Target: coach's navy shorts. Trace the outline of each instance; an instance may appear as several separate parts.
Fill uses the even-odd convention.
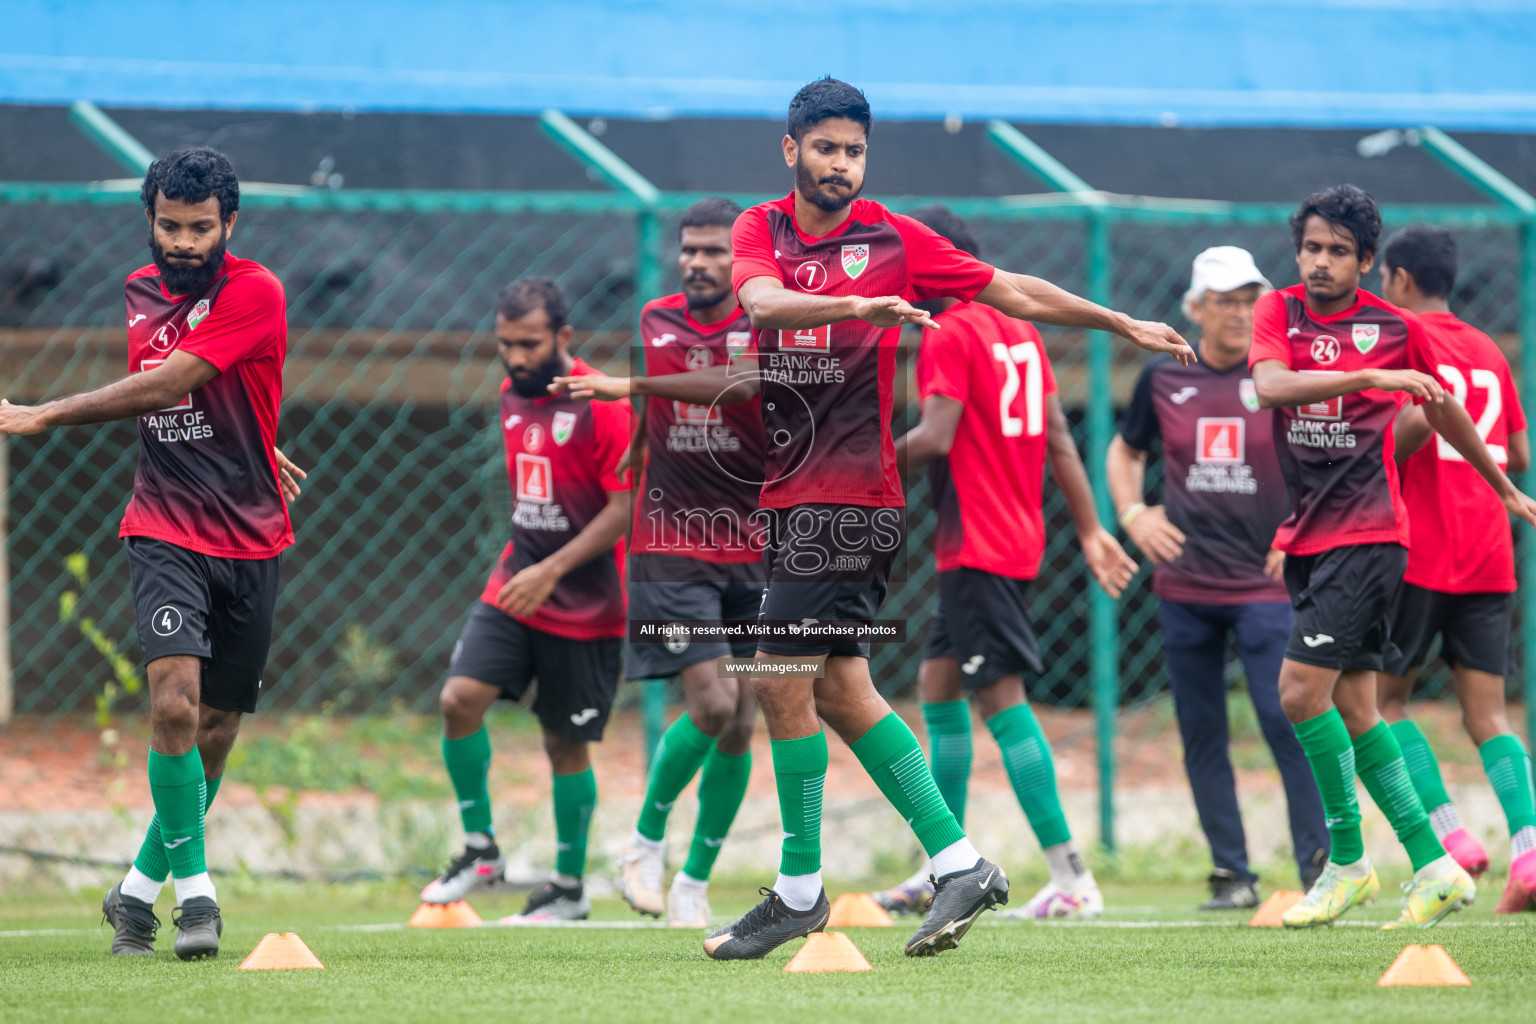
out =
[[[216,709],[248,713],[255,712],[269,650],[279,586],[281,555],[260,559],[239,559],[208,556],[156,538],[131,536],[124,539],[130,568],[130,587],[140,645],[145,665],[159,658],[181,655],[199,657],[202,663],[200,702]]]

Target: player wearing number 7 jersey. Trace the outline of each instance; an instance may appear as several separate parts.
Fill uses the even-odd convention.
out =
[[[1507,888],[1496,912],[1511,913],[1536,908],[1536,810],[1532,796],[1531,758],[1505,717],[1505,675],[1514,670],[1510,624],[1516,579],[1511,531],[1499,499],[1477,479],[1476,471],[1443,438],[1433,437],[1422,413],[1410,407],[1397,419],[1396,434],[1404,498],[1411,526],[1407,569],[1393,609],[1392,638],[1400,651],[1378,678],[1378,704],[1402,748],[1411,779],[1437,835],[1453,857],[1474,877],[1488,867],[1488,855],[1479,842],[1464,828],[1444,786],[1434,754],[1418,726],[1407,717],[1407,701],[1434,636],[1440,633],[1465,723],[1505,813],[1511,836],[1511,866]],[[1518,472],[1530,466],[1526,425],[1507,362],[1492,340],[1451,313],[1447,302],[1458,270],[1455,241],[1446,230],[1418,224],[1394,234],[1383,248],[1383,292],[1389,300],[1414,312],[1436,343],[1436,376],[1466,409],[1496,463]]]
[[[971,757],[970,697],[997,743],[1013,789],[1050,866],[1051,882],[1014,915],[1029,917],[1092,917],[1103,911],[1103,899],[1074,842],[1060,804],[1050,746],[1026,699],[1022,677],[1044,671],[1027,608],[1028,585],[1038,574],[1045,545],[1042,487],[1046,460],[1066,497],[1089,568],[1108,592],[1117,597],[1137,568],[1098,520],[1093,495],[1057,395],[1056,383],[1039,331],[984,304],[938,300],[937,329],[925,331],[916,377],[924,411],[919,425],[896,442],[897,456],[909,477],[926,464],[939,517],[934,537],[940,596],[918,672],[919,694],[930,737],[929,765],[940,793],[957,820],[963,823]],[[920,910],[934,891],[926,863],[911,879],[874,897],[885,908],[902,914]],[[945,207],[928,207],[911,216],[974,256],[978,245],[963,221]]]
[[[1381,221],[1373,198],[1348,184],[1308,196],[1290,220],[1302,283],[1261,296],[1255,310],[1250,362],[1260,403],[1275,410],[1276,449],[1294,510],[1277,532],[1276,546],[1286,553],[1284,576],[1297,617],[1279,679],[1281,702],[1313,767],[1332,836],[1330,860],[1306,897],[1283,916],[1288,927],[1328,924],[1352,906],[1373,896],[1380,884],[1364,852],[1354,778],[1357,772],[1408,852],[1415,871],[1400,925],[1424,927],[1473,902],[1475,882],[1443,849],[1412,786],[1398,741],[1376,711],[1376,675],[1393,652],[1388,615],[1407,562],[1408,524],[1393,459],[1393,421],[1406,398],[1421,403],[1428,423],[1491,485],[1505,508],[1536,523],[1536,505],[1510,483],[1490,455],[1463,406],[1446,398],[1433,373],[1438,362],[1434,344],[1416,317],[1359,288],[1360,278],[1374,263]]]

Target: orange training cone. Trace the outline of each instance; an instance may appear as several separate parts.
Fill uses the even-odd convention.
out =
[[[444,904],[422,903],[408,922],[409,927],[426,928],[450,928],[477,927],[482,924],[481,918],[464,900]]]
[[[893,926],[893,921],[889,914],[875,902],[868,893],[847,893],[839,896],[832,904],[827,927],[860,927]]]
[[[1472,982],[1440,944],[1423,946],[1410,944],[1406,946],[1378,982],[1378,986],[1430,986],[1443,985],[1470,986]]]
[[[301,969],[323,969],[323,965],[297,934],[290,933],[270,933],[263,937],[253,950],[239,966],[240,970]]]
[[[1283,925],[1282,916],[1287,910],[1303,899],[1304,893],[1297,891],[1274,891],[1264,902],[1248,922],[1249,926],[1260,927],[1279,927]]]
[[[844,932],[818,932],[810,934],[801,948],[783,969],[787,973],[814,973],[871,971],[872,967]]]

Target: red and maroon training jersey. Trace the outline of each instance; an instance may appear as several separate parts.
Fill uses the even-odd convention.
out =
[[[1424,588],[1447,593],[1511,592],[1517,588],[1509,516],[1495,492],[1452,446],[1436,435],[1403,463],[1402,492],[1408,510],[1411,539],[1405,581]],[[1417,316],[1435,346],[1435,375],[1457,400],[1461,401],[1499,466],[1508,467],[1508,437],[1527,426],[1507,361],[1489,337],[1447,312],[1430,312]]]
[[[1319,404],[1274,410],[1276,451],[1291,499],[1292,513],[1278,528],[1274,545],[1291,555],[1307,555],[1342,546],[1373,543],[1409,544],[1408,515],[1400,494],[1392,428],[1397,412],[1408,399],[1404,393],[1367,389]],[[1373,368],[1434,371],[1430,343],[1416,317],[1360,288],[1353,304],[1336,314],[1320,316],[1307,309],[1303,284],[1263,294],[1255,307],[1250,366],[1271,358],[1300,373],[1335,374]]]
[[[764,440],[759,400],[700,406],[651,396],[646,405],[647,459],[640,485],[630,549],[635,554],[670,554],[716,563],[752,563],[761,559],[760,545],[752,542],[761,532],[752,524],[763,479]],[[651,301],[641,310],[640,327],[648,377],[694,371],[733,363],[753,350],[750,321],[741,309],[712,324],[701,325],[690,316],[683,293]]]
[[[154,264],[135,270],[126,281],[129,373],[154,369],[178,349],[205,359],[220,372],[206,384],[166,409],[139,416],[140,454],[133,493],[120,528],[120,536],[152,537],[214,557],[256,559],[275,556],[294,542],[288,511],[280,491],[274,453],[287,342],[286,301],[282,284],[261,264],[226,254],[220,272],[204,290],[183,296],[170,296]]]
[[[761,396],[766,443],[765,483],[759,501],[764,508],[789,508],[806,502],[901,508],[905,503],[889,426],[894,398],[895,354],[900,330],[850,320],[814,328],[755,331],[762,381]],[[947,297],[970,301],[993,279],[994,268],[961,251],[927,227],[867,199],[855,199],[845,222],[822,238],[802,234],[795,222],[793,194],[748,210],[739,217],[733,229],[733,287],[755,277],[773,277],[795,292],[829,296],[897,296],[910,301]]]
[[[924,331],[916,381],[922,398],[938,394],[965,404],[949,454],[931,463],[929,473],[938,513],[934,544],[938,571],[968,567],[1016,579],[1035,579],[1045,546],[1042,491],[1049,424],[1045,399],[1058,388],[1038,330],[982,304],[970,302],[956,305],[934,318],[942,329]]]
[[[579,534],[607,505],[607,492],[628,490],[616,474],[618,460],[629,445],[630,403],[577,400],[565,394],[531,399],[517,395],[509,381],[503,383],[499,410],[513,510],[513,534],[489,578],[480,599],[494,606],[501,587],[517,572],[550,556]],[[544,603],[530,616],[517,618],[531,628],[576,640],[625,635],[626,601],[623,580],[623,540],[562,577]],[[571,374],[582,375],[596,372],[577,358]]]

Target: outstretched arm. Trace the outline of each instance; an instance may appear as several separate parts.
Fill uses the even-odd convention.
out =
[[[1290,369],[1277,359],[1262,359],[1251,367],[1259,404],[1265,408],[1302,406],[1326,401],[1370,388],[1386,391],[1400,391],[1433,404],[1444,404],[1445,391],[1431,375],[1415,370],[1368,369],[1339,373],[1304,373]]]
[[[0,434],[35,434],[54,426],[98,423],[130,418],[172,407],[216,376],[219,371],[213,364],[197,356],[177,350],[172,352],[162,365],[129,376],[95,390],[34,406],[20,406],[0,401]]]
[[[1057,394],[1047,395],[1048,431],[1048,457],[1052,476],[1066,499],[1088,568],[1101,587],[1113,598],[1119,598],[1137,570],[1137,563],[1128,556],[1119,543],[1100,523],[1090,483]]]
[[[1425,416],[1430,426],[1465,458],[1491,486],[1509,511],[1536,526],[1536,503],[1517,489],[1495,462],[1487,445],[1479,436],[1472,420],[1460,402],[1451,401],[1424,406]]]
[[[1061,326],[1105,331],[1123,337],[1142,348],[1155,352],[1167,352],[1187,365],[1194,357],[1192,349],[1176,331],[1161,323],[1136,320],[1074,295],[1039,278],[997,270],[991,282],[975,297],[975,301],[990,305],[1012,318]]]
[[[792,291],[784,287],[782,281],[769,277],[754,277],[743,282],[737,293],[739,301],[756,329],[795,329],[816,327],[848,320],[858,319],[885,328],[917,323],[934,328],[939,327],[928,313],[895,296],[870,297],[860,296],[821,296]]]
[[[746,356],[738,358],[738,366],[722,365],[681,373],[622,378],[597,375],[586,376],[556,377],[548,389],[553,393],[569,392],[573,398],[612,401],[635,396],[654,397],[698,405],[733,404],[749,400],[758,395],[761,385],[756,359]]]

